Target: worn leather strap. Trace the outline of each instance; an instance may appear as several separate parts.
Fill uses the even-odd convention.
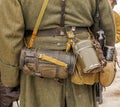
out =
[[[38,31],[37,36],[62,36],[61,33],[61,32],[65,32],[63,33],[66,34],[65,29],[65,28],[60,29],[62,28],[53,28],[53,29],[39,30]],[[74,32],[73,30],[74,34],[77,34],[88,31],[88,28],[84,27],[76,27],[75,30]],[[31,35],[33,31],[31,30],[26,30],[25,33],[25,37],[30,36]]]
[[[61,19],[60,23],[61,27],[64,27],[65,17],[65,0],[61,0]]]

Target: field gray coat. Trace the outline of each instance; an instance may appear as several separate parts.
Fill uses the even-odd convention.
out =
[[[96,101],[95,97],[94,86],[82,85],[76,85],[71,83],[70,79],[65,79],[63,85],[52,79],[33,77],[26,75],[21,71],[19,71],[19,59],[21,50],[24,45],[23,41],[25,30],[33,30],[38,16],[44,0],[0,0],[0,67],[1,79],[4,85],[8,87],[14,87],[20,83],[21,90],[20,97],[20,106],[23,107],[97,107]],[[96,7],[96,0],[66,0],[65,17],[65,26],[91,27],[94,23],[94,18]],[[106,36],[106,45],[113,46],[115,42],[115,30],[113,17],[111,8],[107,0],[100,0],[100,5],[99,3],[100,8],[101,24]],[[60,27],[61,6],[60,0],[50,0],[47,7],[41,24],[39,29],[47,29]],[[66,36],[61,37],[57,36],[52,36],[47,43],[45,38],[42,36],[35,39],[33,47],[37,47],[48,48],[52,49],[52,45],[56,50],[64,50],[66,47],[66,43],[67,39]],[[82,33],[77,36],[83,39],[89,37],[88,33]],[[57,44],[59,41],[60,45],[58,47]],[[27,37],[28,41],[30,37]]]

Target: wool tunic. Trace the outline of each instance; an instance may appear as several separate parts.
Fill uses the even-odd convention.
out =
[[[52,79],[44,78],[32,77],[25,74],[19,70],[19,64],[20,52],[24,45],[23,41],[24,35],[26,30],[33,30],[41,8],[44,0],[0,0],[0,67],[1,79],[4,85],[8,87],[12,87],[17,86],[20,82],[20,106],[23,107],[97,107],[95,94],[94,85],[76,85],[71,82],[70,77],[64,80],[62,85],[56,81]],[[66,0],[65,13],[65,22],[64,26],[86,27],[90,27],[95,24],[94,19],[96,8],[96,0]],[[106,36],[106,45],[113,46],[115,42],[115,30],[114,21],[110,5],[107,0],[100,0],[99,8],[100,7],[101,24]],[[60,28],[61,6],[61,0],[49,0],[48,4],[41,23],[39,30],[55,28]],[[34,42],[33,47],[38,47],[42,48],[51,49],[60,50],[65,50],[67,40],[66,36],[51,36],[48,42],[46,37],[41,36],[36,38]],[[82,33],[77,36],[83,39],[88,38],[88,33]],[[30,37],[26,37],[27,41],[29,41]],[[95,27],[93,30],[96,31]],[[59,42],[59,46],[57,45]]]

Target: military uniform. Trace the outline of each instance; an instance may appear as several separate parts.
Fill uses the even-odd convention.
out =
[[[114,15],[116,27],[116,43],[120,42],[120,22],[119,24],[120,20],[120,15],[116,12],[114,10]]]
[[[94,86],[86,85],[78,85],[72,84],[70,78],[63,80],[62,84],[52,79],[44,78],[32,77],[25,74],[21,71],[19,73],[19,58],[21,49],[24,45],[23,41],[24,35],[26,30],[33,30],[38,16],[44,0],[1,0],[0,3],[0,28],[1,26],[0,33],[0,65],[1,79],[4,85],[8,87],[13,87],[19,84],[20,79],[21,94],[20,92],[20,106],[23,107],[97,107],[95,96]],[[66,0],[65,6],[65,17],[64,26],[85,27],[91,27],[94,23],[94,17],[96,9],[96,0]],[[110,46],[114,45],[115,41],[114,34],[115,36],[114,22],[111,8],[107,0],[100,0],[100,7],[101,23],[106,36],[106,44]],[[48,4],[41,23],[39,30],[43,30],[55,28],[60,28],[61,4],[60,0],[50,0]],[[38,47],[43,49],[60,50],[66,50],[66,45],[67,39],[66,35],[61,36],[55,35],[49,37],[49,35],[46,36],[42,35],[36,38],[34,42],[33,47]],[[81,39],[87,39],[89,36],[88,32],[82,32],[76,35]],[[25,39],[29,42],[30,36]]]

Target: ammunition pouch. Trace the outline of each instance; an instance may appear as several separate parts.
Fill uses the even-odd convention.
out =
[[[84,74],[85,73],[95,73],[100,71],[101,67],[101,63],[100,62],[94,46],[92,41],[90,40],[83,40],[79,41],[79,42],[75,44],[74,49],[74,53],[76,54],[77,58],[79,61],[81,68]]]
[[[50,78],[57,78],[64,79],[68,77],[68,75],[73,73],[74,68],[76,60],[74,55],[71,53],[67,53],[64,51],[60,51],[44,50],[32,48],[31,49],[25,48],[23,48],[25,49],[22,49],[21,53],[20,62],[20,68],[24,73],[34,76]]]

